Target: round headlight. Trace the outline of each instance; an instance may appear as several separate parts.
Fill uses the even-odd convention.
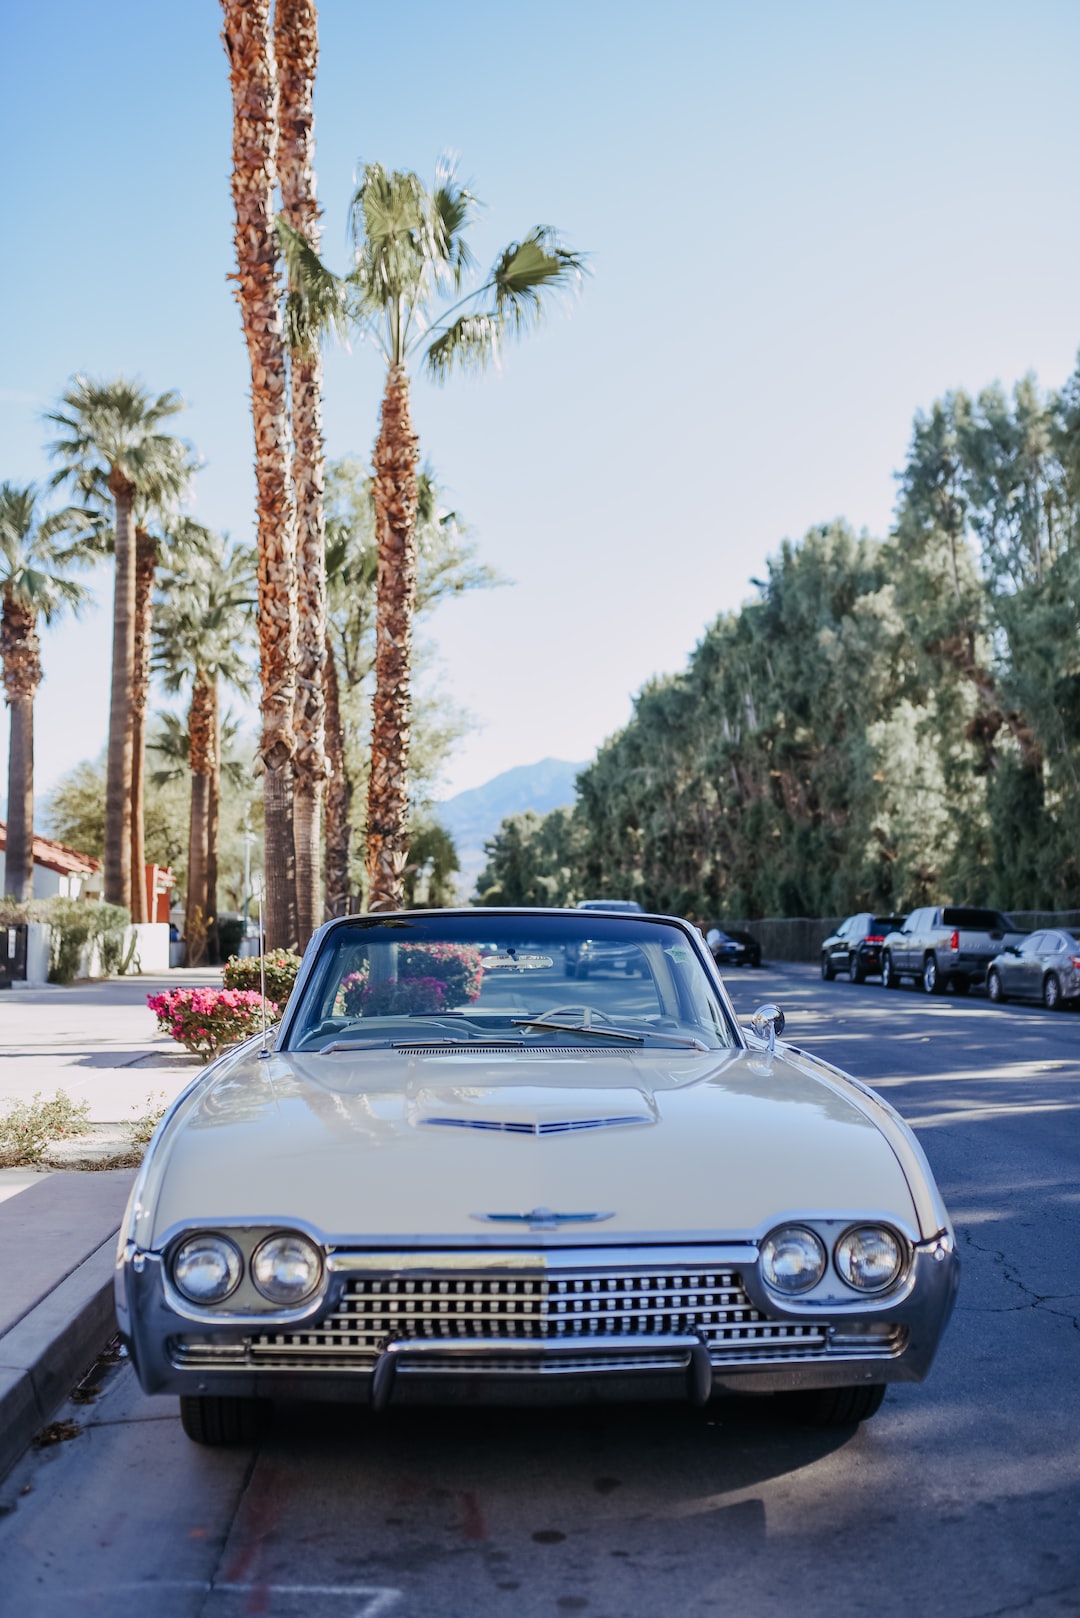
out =
[[[898,1277],[902,1268],[904,1255],[900,1242],[891,1230],[877,1226],[862,1226],[848,1231],[837,1244],[834,1257],[837,1271],[844,1282],[853,1288],[863,1292],[877,1292],[889,1287]]]
[[[284,1234],[271,1237],[262,1243],[253,1256],[251,1263],[252,1280],[262,1295],[272,1302],[284,1305],[295,1305],[307,1298],[317,1287],[321,1276],[322,1260],[319,1250],[306,1238],[297,1234]]]
[[[766,1283],[776,1291],[789,1295],[804,1292],[816,1285],[824,1273],[826,1262],[825,1250],[819,1238],[808,1228],[794,1226],[785,1227],[771,1233],[762,1244],[760,1251],[761,1272]]]
[[[177,1249],[172,1266],[172,1278],[177,1288],[188,1300],[198,1304],[212,1304],[225,1300],[236,1288],[242,1276],[242,1259],[239,1251],[231,1241],[219,1235],[201,1235],[187,1240]]]

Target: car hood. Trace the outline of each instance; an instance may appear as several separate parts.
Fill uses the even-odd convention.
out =
[[[747,1238],[761,1234],[780,1218],[811,1213],[887,1217],[915,1229],[912,1196],[896,1156],[854,1089],[824,1065],[791,1050],[696,1053],[595,1048],[576,1051],[405,1053],[397,1051],[237,1058],[222,1064],[197,1086],[154,1150],[152,1244],[159,1247],[177,1228],[220,1221],[306,1223],[332,1244],[398,1241],[488,1245],[521,1241],[531,1224],[514,1217],[540,1209],[603,1218],[571,1222],[544,1242]]]

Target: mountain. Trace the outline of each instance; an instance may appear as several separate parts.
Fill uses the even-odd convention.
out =
[[[549,758],[534,764],[515,767],[503,772],[481,786],[458,793],[434,806],[436,817],[454,839],[461,865],[457,889],[464,900],[471,896],[476,878],[485,865],[484,842],[492,837],[505,817],[528,810],[544,813],[554,808],[572,804],[575,796],[575,778],[586,765]]]

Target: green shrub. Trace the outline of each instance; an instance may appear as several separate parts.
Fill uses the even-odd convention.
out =
[[[40,1161],[50,1142],[85,1135],[91,1128],[88,1118],[89,1106],[87,1101],[75,1102],[61,1089],[50,1101],[42,1101],[40,1092],[36,1092],[31,1101],[7,1101],[0,1112],[0,1166],[6,1167],[36,1164]]]
[[[34,905],[34,918],[50,925],[50,982],[70,984],[79,973],[84,949],[96,945],[102,969],[108,973],[127,971],[134,957],[134,944],[125,950],[125,933],[130,924],[129,912],[121,907],[101,902],[94,903],[57,897]]]
[[[125,1127],[128,1133],[133,1149],[144,1149],[148,1144],[166,1109],[166,1091],[159,1091],[156,1097],[152,1092],[147,1095],[145,1103],[145,1111],[126,1123]],[[132,1112],[136,1111],[136,1107],[132,1106]]]
[[[280,949],[267,952],[265,957],[230,957],[224,968],[224,983],[227,988],[250,991],[257,994],[261,992],[261,960],[265,962],[265,991],[267,999],[283,1010],[291,994],[301,962],[301,956],[287,950]]]

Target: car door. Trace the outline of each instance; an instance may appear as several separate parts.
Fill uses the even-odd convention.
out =
[[[916,959],[921,967],[921,961],[916,940],[922,929],[928,912],[924,910],[916,910],[908,919],[902,930],[902,940],[899,952],[899,965],[905,973],[914,970]]]
[[[1020,998],[1035,999],[1042,997],[1042,956],[1047,934],[1041,930],[1023,940],[1018,947],[1018,953],[1007,957],[1008,966],[1007,979],[1009,987],[1007,991]]]

